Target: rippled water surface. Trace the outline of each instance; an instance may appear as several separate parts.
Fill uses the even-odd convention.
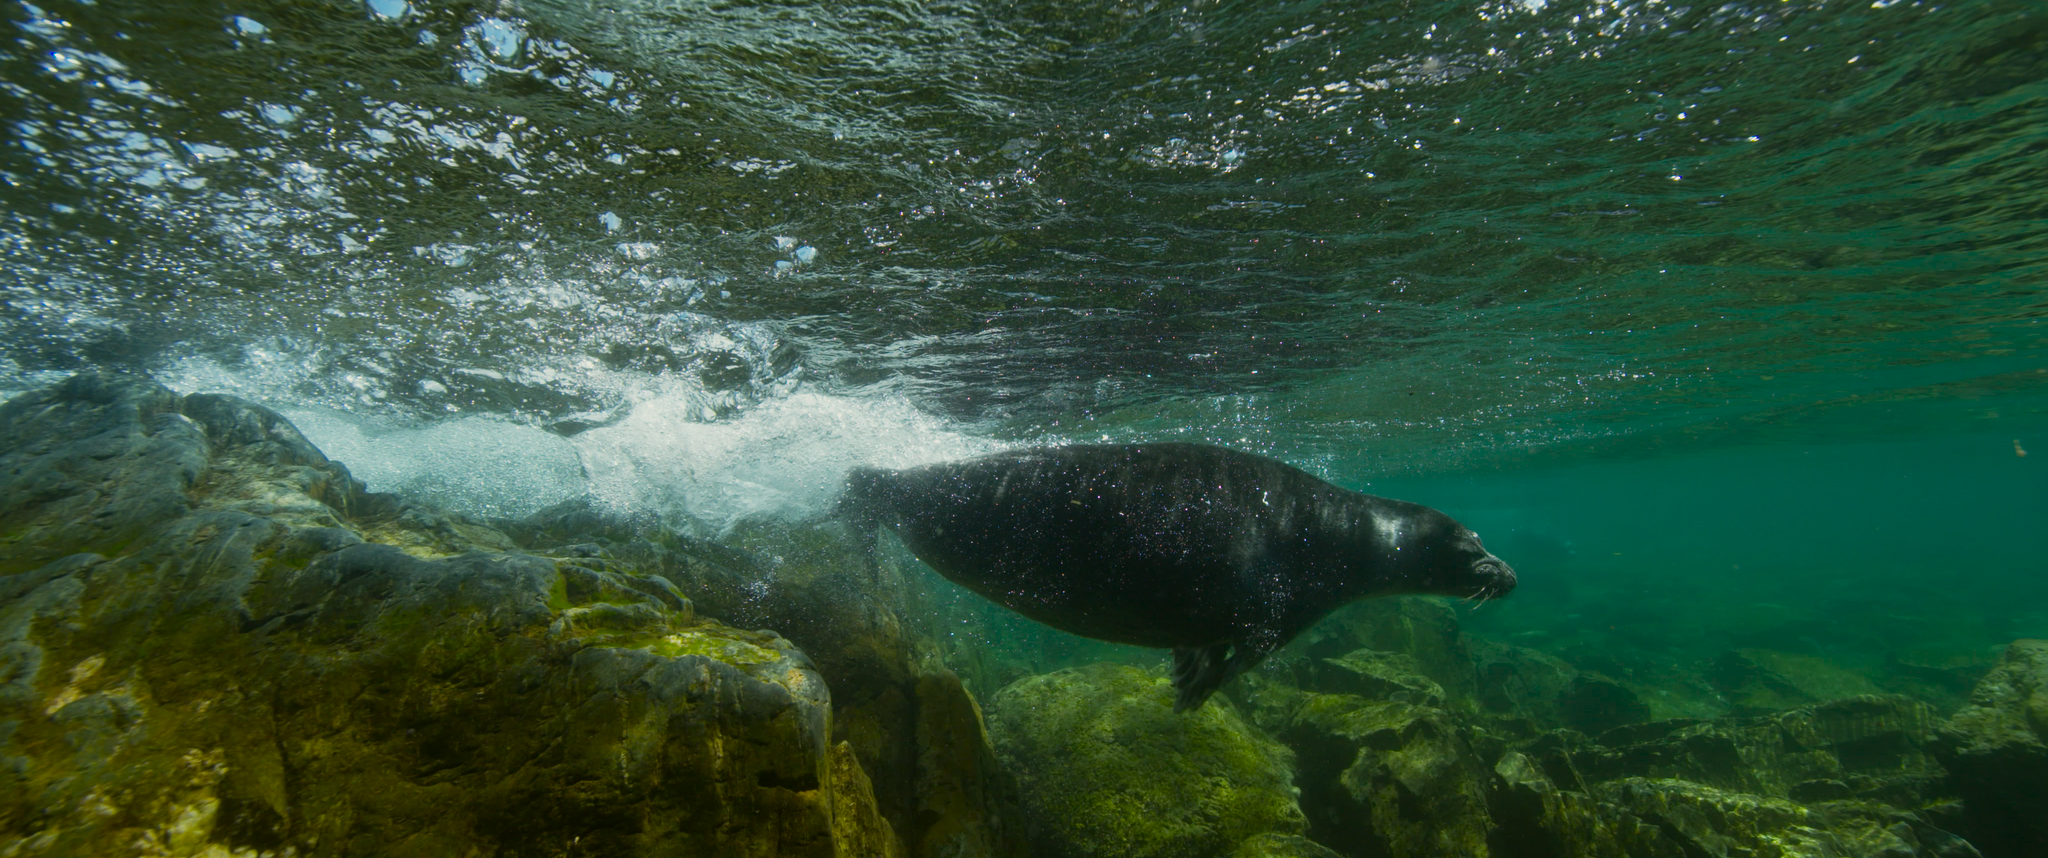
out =
[[[1699,480],[1738,475],[1712,492],[1809,497],[1831,544],[1863,545],[1851,524],[1887,515],[1934,546],[1977,521],[2008,537],[1956,568],[2041,576],[2046,482],[2026,443],[2048,452],[2048,11],[2036,2],[1481,2],[1249,3],[987,2],[703,3],[668,0],[209,2],[38,0],[4,6],[0,383],[16,391],[93,363],[144,368],[182,390],[234,391],[281,407],[378,488],[407,488],[487,513],[516,513],[584,489],[720,527],[750,516],[816,513],[848,465],[936,459],[1023,440],[1198,438],[1278,454],[1349,485],[1401,492],[1560,546],[1632,508],[1673,509],[1649,543],[1694,545],[1706,570],[1758,525],[1695,508]],[[1929,514],[1887,495],[1955,499]],[[1826,464],[1803,471],[1786,463],[1817,449]]]

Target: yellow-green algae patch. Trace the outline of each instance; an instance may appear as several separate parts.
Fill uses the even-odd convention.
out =
[[[558,615],[572,605],[568,595],[566,578],[558,572],[551,582],[549,594],[546,604],[549,609]]]
[[[783,653],[731,636],[731,630],[708,626],[703,628],[685,630],[659,637],[640,647],[663,657],[703,656],[738,666],[750,666],[770,663],[783,659]]]
[[[1097,664],[1021,679],[997,693],[990,710],[989,729],[1005,766],[1016,776],[1026,808],[1043,824],[1041,850],[1053,854],[1109,854],[1146,858],[1223,853],[1250,836],[1263,833],[1300,834],[1307,825],[1291,783],[1290,752],[1249,728],[1221,697],[1193,712],[1175,713],[1167,681],[1125,665]]]

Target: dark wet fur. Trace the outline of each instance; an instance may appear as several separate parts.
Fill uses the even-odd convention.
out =
[[[1331,611],[1358,598],[1406,593],[1432,593],[1484,600],[1504,595],[1515,586],[1513,572],[1455,520],[1424,506],[1340,489],[1279,461],[1218,447],[1171,443],[1034,448],[898,471],[859,469],[851,474],[837,514],[850,523],[872,568],[877,527],[889,525],[915,555],[945,576],[1025,616],[1076,634],[1121,643],[1173,649],[1176,710],[1194,709],[1217,689]]]

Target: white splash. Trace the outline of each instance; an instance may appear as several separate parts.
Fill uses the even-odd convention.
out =
[[[350,414],[323,410],[281,410],[328,457],[342,462],[373,491],[394,492],[488,519],[517,519],[581,494],[586,486],[581,462],[570,441],[541,429],[484,416],[472,416],[419,428],[379,429]]]
[[[619,511],[653,510],[674,522],[678,517],[719,532],[745,519],[771,518],[792,521],[817,517],[829,512],[848,471],[857,466],[902,467],[975,455],[1000,448],[997,443],[955,432],[900,398],[860,398],[801,393],[763,404],[733,418],[709,423],[694,419],[694,406],[680,400],[662,399],[639,403],[623,421],[575,436],[595,499]]]

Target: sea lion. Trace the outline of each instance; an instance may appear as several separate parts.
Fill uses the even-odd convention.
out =
[[[1028,618],[1075,634],[1125,644],[1172,648],[1176,712],[1195,709],[1220,687],[1335,609],[1356,599],[1401,594],[1434,594],[1483,599],[1505,595],[1517,584],[1512,568],[1487,551],[1473,532],[1436,509],[1338,488],[1280,461],[1224,448],[1186,443],[1039,447],[901,470],[861,468],[851,472],[837,514],[850,523],[872,565],[877,527],[890,526],[909,550],[942,575]]]

